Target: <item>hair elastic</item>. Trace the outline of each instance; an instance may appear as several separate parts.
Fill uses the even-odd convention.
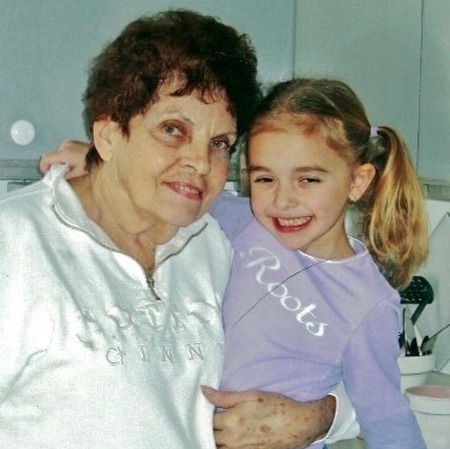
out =
[[[371,162],[379,156],[385,153],[386,149],[385,145],[383,144],[383,140],[382,136],[378,133],[380,129],[376,126],[370,126],[370,134],[366,151],[366,161]]]

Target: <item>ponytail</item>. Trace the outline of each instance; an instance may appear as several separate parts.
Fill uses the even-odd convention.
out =
[[[412,277],[426,258],[428,251],[428,241],[427,218],[423,193],[405,143],[393,129],[384,126],[377,129],[377,136],[369,138],[376,139],[375,144],[369,144],[369,148],[374,146],[378,148],[372,160],[368,161],[376,167],[376,174],[371,186],[357,205],[358,209],[362,212],[360,225],[363,239],[372,255],[393,287],[402,289],[408,285]]]

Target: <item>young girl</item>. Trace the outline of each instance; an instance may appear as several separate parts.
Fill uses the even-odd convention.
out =
[[[341,82],[332,80],[298,79],[276,85],[259,107],[249,133],[247,159],[253,221],[237,227],[243,228],[234,238],[235,258],[223,310],[226,333],[225,358],[222,388],[229,390],[255,389],[278,392],[299,401],[310,401],[324,396],[343,380],[357,413],[368,448],[425,449],[425,445],[405,397],[400,391],[400,378],[397,366],[400,298],[396,289],[405,287],[427,254],[426,217],[421,190],[405,145],[391,127],[370,127],[364,108],[352,90]],[[364,243],[346,234],[344,218],[349,207],[359,215],[360,236]],[[322,447],[320,442],[310,447]]]
[[[371,127],[363,106],[350,88],[342,82],[325,79],[297,79],[276,85],[262,102],[250,128],[247,157],[251,207],[255,218],[234,240],[235,258],[223,309],[226,332],[225,359],[222,388],[233,390],[253,388],[279,392],[303,402],[324,396],[342,379],[356,411],[368,448],[426,448],[405,396],[400,391],[400,378],[397,366],[400,298],[396,289],[406,286],[427,254],[426,217],[421,189],[406,147],[395,131],[388,127]],[[358,211],[362,242],[345,234],[345,215],[349,207]]]

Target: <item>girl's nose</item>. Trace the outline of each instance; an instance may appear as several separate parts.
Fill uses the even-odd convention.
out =
[[[277,208],[281,209],[285,209],[293,207],[298,204],[298,200],[293,189],[288,185],[280,184],[277,189],[275,197],[275,204]]]

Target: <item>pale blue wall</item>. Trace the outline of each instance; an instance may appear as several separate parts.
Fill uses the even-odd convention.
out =
[[[273,81],[292,75],[295,8],[295,0],[192,0],[186,1],[152,0],[0,0],[0,159],[36,159],[45,151],[53,149],[64,139],[70,137],[83,139],[85,135],[81,117],[82,107],[81,98],[86,82],[86,72],[90,59],[99,53],[105,42],[115,37],[128,22],[145,13],[153,13],[169,7],[182,7],[195,9],[203,13],[215,15],[225,22],[250,35],[256,47],[260,62],[261,77],[263,81]],[[33,142],[26,146],[17,145],[10,137],[10,127],[17,119],[25,119],[35,124],[36,136]]]

